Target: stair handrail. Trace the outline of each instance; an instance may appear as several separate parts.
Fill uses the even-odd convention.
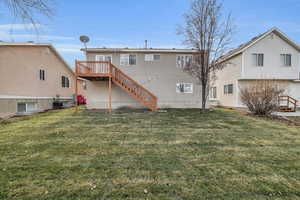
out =
[[[143,103],[145,103],[153,109],[155,110],[157,105],[157,97],[151,93],[148,89],[145,88],[137,82],[127,75],[121,70],[112,64],[110,64],[111,68],[110,66],[111,74],[113,79],[117,79],[119,78],[115,75],[118,73],[122,75],[121,76],[128,80],[135,85],[134,86],[132,89],[136,88],[140,89],[139,92],[145,92],[146,94],[147,95],[150,96],[151,100],[147,102],[150,102],[150,104],[146,102]],[[141,94],[138,95],[146,97],[145,96],[145,95]],[[126,83],[125,81],[124,83]]]
[[[289,107],[289,103],[293,104],[294,106],[294,111],[298,110],[297,109],[297,106],[298,100],[295,99],[291,97],[286,95],[287,96],[279,96],[279,106],[281,101],[286,101],[287,102],[287,106]]]
[[[105,75],[110,76],[115,83],[122,87],[121,83],[125,85],[130,90],[129,94],[133,96],[136,99],[141,102],[152,110],[155,111],[157,108],[157,97],[151,92],[136,81],[134,80],[126,74],[121,70],[112,64],[111,61],[102,61],[89,60],[85,61],[76,61],[75,73],[79,75],[85,74],[89,75],[104,74],[104,73],[98,73],[97,70],[97,64],[108,64],[103,72],[105,72]]]
[[[116,69],[117,70],[124,76],[131,81],[147,92],[149,95],[155,99],[156,99],[158,98],[154,95],[147,89],[142,86],[137,82],[124,73],[123,71],[116,67],[112,64],[111,63],[112,68]],[[114,75],[113,76],[114,78]]]

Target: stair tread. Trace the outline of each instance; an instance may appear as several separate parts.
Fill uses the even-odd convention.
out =
[[[158,110],[157,109],[156,104],[156,100],[155,103],[148,101],[150,100],[146,98],[145,99],[143,95],[139,94],[140,92],[141,94],[143,90],[145,90],[142,86],[135,83],[135,85],[130,84],[129,88],[126,84],[126,81],[121,81],[116,77],[112,77],[112,80],[120,87],[124,89],[124,90],[132,95],[138,100],[151,110],[154,111]],[[132,82],[132,80],[128,79],[129,80],[131,84]],[[137,89],[139,92],[139,93],[135,92]],[[132,86],[136,86],[134,87],[132,89]],[[150,92],[146,91],[144,91],[148,93]],[[124,77],[125,79],[125,76],[121,76]],[[120,69],[119,72],[121,72]],[[154,96],[153,93],[152,95]]]

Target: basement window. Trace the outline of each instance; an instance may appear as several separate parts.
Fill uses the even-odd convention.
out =
[[[29,113],[33,113],[38,111],[37,107],[37,103],[18,103],[17,106],[17,112],[22,114],[22,113],[24,114]]]

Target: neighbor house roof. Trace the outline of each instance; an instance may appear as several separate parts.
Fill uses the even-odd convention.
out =
[[[38,47],[49,47],[54,53],[63,63],[74,75],[74,71],[72,69],[64,59],[58,52],[54,47],[52,44],[46,43],[35,43],[31,42],[23,43],[5,42],[0,42],[0,47],[3,46],[10,46],[12,47],[17,46],[21,46]]]
[[[240,45],[239,47],[230,51],[226,54],[223,56],[219,58],[219,62],[223,62],[228,60],[233,57],[240,54],[246,50],[269,35],[269,34],[274,33],[296,49],[300,52],[300,47],[291,39],[280,30],[277,28],[272,28],[266,32],[259,35],[253,38],[249,41]]]
[[[170,49],[164,48],[89,48],[85,49],[80,49],[83,51],[90,52],[94,52],[113,53],[127,53],[131,52],[138,53],[195,53],[199,52],[195,49],[178,49],[174,48]]]

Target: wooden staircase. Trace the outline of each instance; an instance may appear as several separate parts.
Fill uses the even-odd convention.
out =
[[[107,80],[107,79],[119,87],[121,88],[131,96],[138,101],[143,104],[152,111],[157,111],[157,97],[148,90],[127,75],[114,65],[107,61],[76,61],[76,76],[87,79],[92,81],[95,80]],[[111,91],[111,82],[109,86]],[[110,100],[111,102],[111,96]]]
[[[112,80],[113,82],[129,94],[138,101],[142,103],[152,111],[156,111],[157,109],[157,97],[154,95],[149,91],[138,83],[124,73],[119,69],[113,65],[111,63]]]
[[[289,96],[279,96],[278,100],[279,110],[281,112],[295,112],[297,111],[298,101],[295,99]]]

